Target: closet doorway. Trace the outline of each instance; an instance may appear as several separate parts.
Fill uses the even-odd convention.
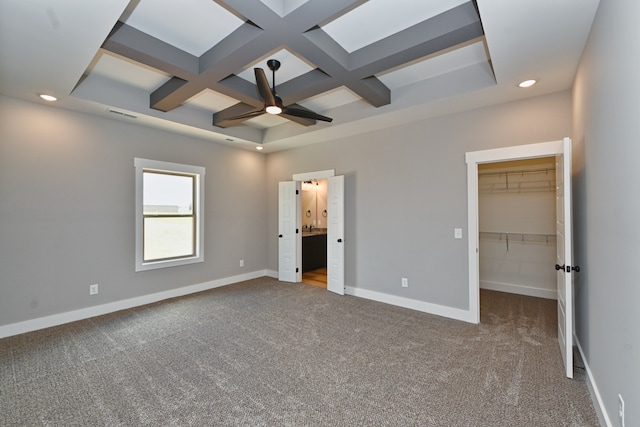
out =
[[[573,264],[572,242],[571,179],[571,138],[556,141],[465,153],[467,167],[468,243],[469,277],[469,307],[468,318],[470,322],[480,323],[479,244],[480,235],[479,224],[479,169],[482,164],[540,158],[554,156],[555,160],[556,192],[555,211],[556,263],[547,267],[555,269],[557,288],[558,340],[565,371],[567,377],[573,378],[573,273],[580,272],[579,267]]]
[[[555,214],[556,192],[555,157],[542,157],[538,158],[483,164],[478,166],[479,287],[485,289],[557,300],[556,272],[553,267],[556,259],[556,223]]]

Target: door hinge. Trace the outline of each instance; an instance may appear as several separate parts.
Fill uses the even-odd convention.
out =
[[[296,189],[296,195],[300,194],[299,193],[299,190]]]
[[[296,228],[296,234],[300,233],[299,232],[299,229]]]
[[[296,273],[300,272],[299,271],[299,268],[296,268]]]

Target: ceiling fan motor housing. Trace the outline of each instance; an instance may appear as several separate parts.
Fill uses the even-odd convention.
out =
[[[271,59],[267,61],[267,64],[270,70],[275,71],[276,71],[280,68],[281,62],[275,59]]]

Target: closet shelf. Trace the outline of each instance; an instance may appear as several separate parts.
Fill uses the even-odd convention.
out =
[[[478,237],[482,240],[505,242],[507,250],[508,252],[510,243],[518,243],[527,244],[531,243],[538,244],[556,244],[556,235],[552,234],[521,233],[503,232],[486,232],[480,231]]]
[[[496,172],[495,171],[487,172],[479,172],[478,177],[478,188],[480,193],[513,192],[555,191],[555,169],[551,168],[544,169],[526,170],[512,170]]]

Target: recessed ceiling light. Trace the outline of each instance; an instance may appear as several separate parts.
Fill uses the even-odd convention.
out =
[[[261,149],[262,151],[264,147],[262,146],[257,146],[256,149],[257,150],[261,151]]]
[[[521,82],[518,86],[522,88],[525,88],[533,86],[535,83],[536,85],[536,80],[532,79],[528,80],[526,80]]]
[[[44,100],[51,102],[57,101],[57,98],[51,95],[45,94],[39,94],[40,98],[41,98]]]

